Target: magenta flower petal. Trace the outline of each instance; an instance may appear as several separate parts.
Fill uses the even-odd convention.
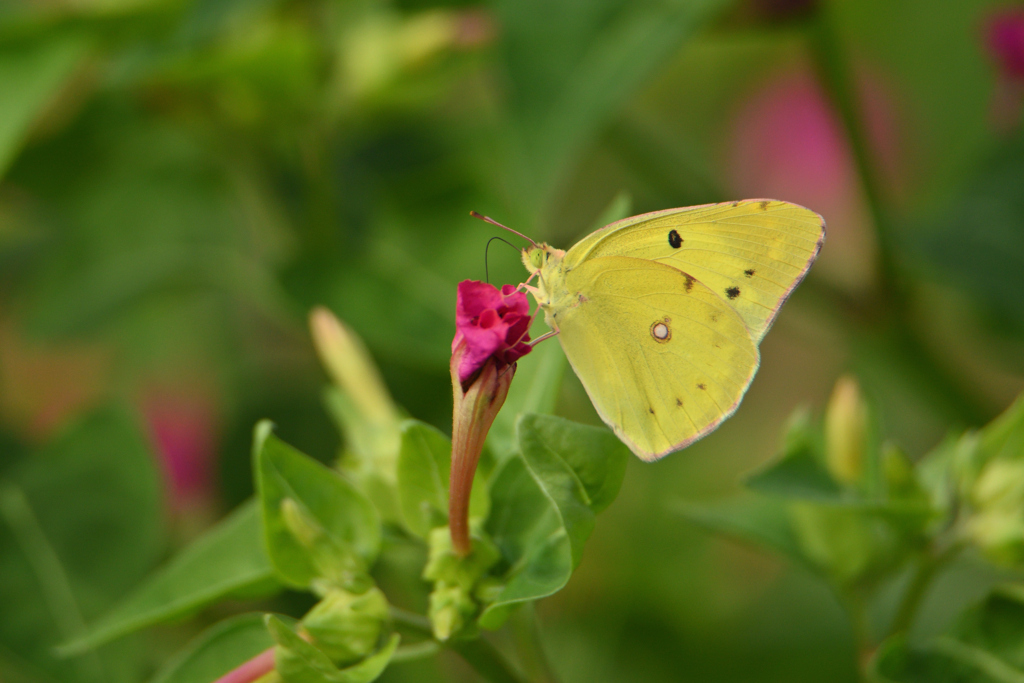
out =
[[[988,23],[987,39],[988,49],[997,61],[1004,75],[1014,80],[1024,80],[1024,9],[1012,8],[994,14]]]
[[[456,310],[456,333],[452,346],[453,353],[463,343],[466,347],[459,360],[458,374],[461,382],[466,383],[492,356],[502,366],[513,363],[531,350],[528,331],[532,321],[527,296],[512,285],[504,285],[500,290],[486,283],[468,280],[458,284]]]

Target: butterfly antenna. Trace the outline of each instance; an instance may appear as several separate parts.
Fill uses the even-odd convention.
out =
[[[508,245],[518,252],[519,250],[517,247],[503,238],[496,236],[489,239],[485,247],[485,281],[490,285],[489,277],[489,273],[488,252],[491,242],[495,240],[500,240]]]
[[[475,211],[470,211],[470,215],[491,224],[501,228],[522,238],[529,242],[534,248],[538,248],[538,245],[530,238],[525,235],[502,224],[489,217],[483,215]]]

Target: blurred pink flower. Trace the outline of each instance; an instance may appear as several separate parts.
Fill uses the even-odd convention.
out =
[[[467,279],[458,285],[456,308],[456,334],[452,344],[453,354],[463,342],[466,348],[459,357],[458,374],[460,382],[466,385],[483,366],[489,358],[494,357],[500,368],[512,364],[531,350],[528,331],[532,321],[527,296],[512,285],[504,285],[500,291],[492,285]]]
[[[816,268],[818,273],[848,288],[861,288],[868,284],[873,274],[874,254],[873,235],[852,153],[839,118],[809,69],[801,68],[771,80],[742,103],[731,125],[730,138],[729,172],[733,190],[738,197],[782,199],[806,206],[823,215],[828,223],[828,244]],[[900,177],[895,118],[881,88],[869,80],[860,89],[865,124],[875,159],[889,190],[898,193]]]
[[[990,53],[997,62],[1004,76],[1013,80],[1024,81],[1024,8],[1018,7],[1004,9],[992,15],[987,22],[987,46]]]
[[[173,509],[180,509],[207,502],[213,493],[214,469],[216,450],[216,423],[212,401],[203,395],[189,392],[161,390],[152,392],[143,402],[144,415],[153,441],[164,468]]]
[[[1024,8],[1017,7],[1000,10],[994,13],[987,19],[985,39],[987,49],[997,66],[999,75],[991,106],[991,115],[994,127],[1001,133],[1008,134],[1016,130],[1019,125],[1024,104]]]

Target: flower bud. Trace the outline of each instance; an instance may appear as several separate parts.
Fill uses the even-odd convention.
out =
[[[449,493],[449,521],[453,547],[457,554],[464,556],[471,552],[468,523],[470,493],[477,465],[487,434],[506,398],[516,368],[515,361],[531,351],[528,332],[532,320],[526,295],[511,285],[505,285],[500,290],[489,284],[473,281],[464,281],[458,285],[456,307],[456,334],[453,340],[450,366],[453,388],[453,424],[451,469]]]
[[[336,663],[342,666],[362,659],[377,649],[389,618],[388,603],[383,593],[377,587],[373,587],[359,595],[340,589],[331,590],[302,620],[302,627],[312,638],[315,644]]]
[[[999,458],[992,460],[984,466],[972,490],[972,501],[977,508],[983,509],[999,507],[1008,508],[1021,508],[1024,504],[1024,460]]]
[[[867,439],[868,413],[856,380],[849,376],[843,376],[837,381],[826,411],[825,420],[826,452],[826,464],[836,482],[855,484],[861,481],[864,467],[864,457]]]
[[[882,460],[885,479],[890,491],[898,493],[918,488],[912,463],[906,453],[893,444],[888,443],[883,447]]]
[[[979,547],[990,559],[999,564],[1013,566],[1024,562],[1024,460],[997,458],[987,463],[982,469],[970,492],[970,499],[975,511],[965,522],[965,535]]]
[[[423,579],[461,586],[468,590],[472,589],[491,567],[497,563],[502,555],[492,541],[481,533],[474,534],[472,551],[463,557],[454,550],[449,531],[446,527],[439,527],[432,530],[429,537],[429,556],[423,572]]]
[[[473,595],[489,596],[494,593],[492,583],[486,575],[487,571],[500,560],[500,552],[490,539],[481,533],[475,533],[471,552],[464,556],[455,552],[448,528],[438,527],[431,531],[429,538],[429,557],[422,576],[436,584],[430,598],[430,616],[435,636],[440,640],[445,640],[462,630],[478,610],[478,602],[473,599]]]
[[[476,612],[477,606],[470,596],[467,590],[457,585],[438,584],[430,595],[428,615],[432,623],[434,636],[438,641],[446,641],[453,635],[461,631]]]
[[[380,424],[397,423],[400,418],[397,410],[372,358],[358,336],[333,315],[331,311],[323,307],[315,307],[310,314],[310,328],[316,351],[333,382],[352,398],[362,416],[371,422]]]

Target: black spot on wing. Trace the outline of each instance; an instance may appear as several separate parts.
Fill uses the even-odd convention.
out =
[[[653,407],[649,407],[649,410],[650,414],[655,414]]]
[[[669,232],[668,237],[668,242],[672,248],[677,249],[681,246],[684,240],[675,229],[674,229]]]
[[[706,385],[703,383],[698,383],[697,386],[698,389],[702,390],[706,390]]]
[[[740,294],[740,289],[734,286],[725,290],[727,295],[730,300],[737,298]]]
[[[770,201],[766,200],[764,200],[758,203],[761,210],[767,210],[770,203]]]
[[[683,405],[682,399],[676,398],[676,403],[677,407],[682,407]]]
[[[695,281],[693,277],[688,274],[684,273],[685,281],[685,291],[689,293],[692,289]]]
[[[751,278],[756,272],[756,270],[754,269],[746,269],[748,270],[743,271],[747,278]]]

